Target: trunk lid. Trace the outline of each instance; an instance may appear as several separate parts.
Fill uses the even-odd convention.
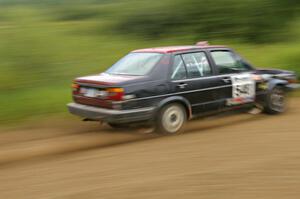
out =
[[[81,77],[76,79],[75,82],[81,84],[90,84],[96,86],[94,87],[99,87],[99,86],[103,87],[114,86],[122,86],[129,83],[134,81],[135,82],[144,79],[144,76],[137,76],[119,75],[112,75],[105,73],[100,73],[102,74],[89,76]]]

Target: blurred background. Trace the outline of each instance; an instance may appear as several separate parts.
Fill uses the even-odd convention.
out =
[[[71,100],[70,85],[74,77],[101,72],[130,51],[139,48],[172,45],[188,45],[200,40],[207,40],[211,43],[228,45],[234,48],[254,65],[258,67],[267,67],[294,70],[300,75],[300,0],[294,0],[202,0],[76,0],[0,0],[0,125],[15,124],[31,119],[53,115],[67,115],[65,104]]]
[[[300,136],[299,132],[300,98],[292,98],[289,112],[275,117],[263,115],[240,114],[190,121],[185,130],[184,135],[163,137],[152,134],[146,134],[143,128],[131,128],[118,131],[98,123],[86,123],[68,113],[66,104],[71,101],[71,82],[76,77],[99,73],[103,71],[130,51],[141,48],[172,45],[190,45],[200,41],[230,46],[257,67],[278,68],[296,71],[300,76],[300,0],[0,0],[0,183],[0,199],[73,199],[126,198],[130,199],[163,198],[235,198],[250,199],[299,198],[300,172]]]

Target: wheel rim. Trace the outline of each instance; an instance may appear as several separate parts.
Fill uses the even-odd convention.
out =
[[[176,106],[172,106],[168,108],[167,108],[163,114],[162,118],[162,122],[163,126],[167,131],[171,133],[175,133],[181,128],[184,123],[185,119],[184,112],[181,107]]]
[[[285,95],[283,90],[281,89],[277,89],[277,88],[271,93],[270,98],[270,100],[273,111],[274,110],[279,112],[283,112],[285,109]]]

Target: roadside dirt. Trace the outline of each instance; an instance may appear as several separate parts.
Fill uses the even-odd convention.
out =
[[[291,100],[290,110],[285,114],[276,116],[240,114],[223,117],[214,117],[196,120],[189,122],[186,128],[186,133],[176,136],[168,136],[162,137],[150,134],[146,134],[140,129],[130,129],[119,131],[94,123],[83,123],[75,118],[71,121],[57,122],[45,122],[30,128],[8,130],[0,132],[0,198],[7,199],[73,199],[126,198],[130,199],[161,198],[202,198],[209,199],[222,198],[253,199],[300,198],[300,98]]]

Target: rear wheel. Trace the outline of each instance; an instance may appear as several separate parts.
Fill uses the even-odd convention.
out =
[[[275,86],[269,94],[267,98],[267,102],[265,108],[265,112],[271,114],[277,114],[282,113],[286,111],[286,93],[283,87],[279,86]]]
[[[168,105],[167,105],[160,110],[156,121],[156,130],[158,133],[171,135],[172,134],[176,134],[180,133],[187,119],[187,116],[185,108],[181,105],[177,103],[173,103]]]

